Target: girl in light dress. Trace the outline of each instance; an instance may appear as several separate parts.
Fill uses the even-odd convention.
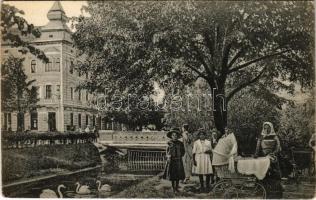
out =
[[[193,149],[192,154],[193,152],[193,161],[194,165],[192,171],[192,173],[196,174],[199,176],[200,184],[200,190],[201,192],[205,191],[205,189],[210,189],[210,182],[211,176],[213,180],[213,172],[211,160],[212,149],[212,145],[211,141],[207,140],[206,137],[206,132],[203,130],[199,130],[198,135],[199,139],[198,140],[194,142]],[[204,186],[204,176],[206,176],[206,185],[205,183],[206,188]]]

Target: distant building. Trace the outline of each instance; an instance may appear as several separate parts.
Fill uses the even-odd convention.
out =
[[[105,127],[105,123],[101,123],[101,119],[98,115],[98,111],[88,106],[88,102],[93,95],[84,90],[80,91],[75,91],[78,84],[88,78],[88,74],[79,74],[74,70],[74,66],[80,61],[75,59],[75,50],[72,46],[71,33],[70,29],[66,25],[68,19],[59,1],[56,1],[47,14],[49,21],[46,25],[40,28],[42,34],[40,38],[30,38],[33,45],[44,52],[49,59],[48,63],[44,63],[33,55],[29,54],[23,55],[19,53],[17,48],[12,48],[7,44],[2,44],[1,52],[3,58],[8,57],[10,54],[16,56],[21,56],[25,57],[24,65],[26,74],[30,80],[35,79],[36,81],[33,87],[37,88],[39,100],[38,104],[40,107],[32,112],[24,114],[24,130],[45,131],[58,131],[63,132],[69,130],[76,130],[80,128],[85,129],[87,125],[93,126],[97,125],[101,128]],[[2,121],[2,129],[7,129],[11,128],[14,132],[17,128],[17,113],[9,113],[2,109],[1,117]]]

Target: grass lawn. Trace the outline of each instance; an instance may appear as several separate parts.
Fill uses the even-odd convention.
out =
[[[140,183],[129,187],[123,191],[111,197],[112,198],[205,198],[203,199],[211,198],[208,193],[202,193],[198,192],[196,188],[198,189],[199,185],[198,177],[193,176],[188,184],[180,184],[179,194],[174,194],[172,190],[170,181],[161,179],[157,176],[147,179]]]
[[[49,175],[58,173],[63,172],[72,171],[89,167],[95,166],[101,162],[97,148],[93,144],[89,143],[82,144],[56,145],[37,146],[37,147],[14,149],[2,149],[2,180],[5,184],[20,180],[45,175]]]

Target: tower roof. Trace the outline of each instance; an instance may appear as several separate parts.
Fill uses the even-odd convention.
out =
[[[56,11],[59,11],[65,14],[65,12],[60,2],[61,1],[55,1],[53,5],[49,11],[48,13]]]
[[[55,1],[53,5],[47,14],[47,17],[49,20],[48,24],[43,27],[42,26],[42,31],[46,31],[63,30],[70,31],[66,24],[68,21],[68,17],[67,17],[63,8],[60,2],[61,1]]]

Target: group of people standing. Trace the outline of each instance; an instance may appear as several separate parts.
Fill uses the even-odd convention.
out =
[[[168,143],[167,152],[167,162],[163,176],[163,178],[168,179],[172,182],[172,187],[174,192],[178,192],[179,185],[179,181],[182,180],[185,185],[190,179],[192,173],[198,175],[200,180],[201,187],[200,188],[201,191],[205,191],[205,188],[210,188],[210,182],[214,183],[213,169],[211,159],[213,146],[215,141],[211,141],[207,139],[207,133],[203,129],[199,129],[197,133],[197,137],[198,139],[194,141],[193,135],[188,131],[188,124],[183,124],[181,133],[178,129],[172,129],[167,133],[167,137],[171,139]],[[204,183],[204,176],[206,177],[205,184]]]
[[[227,171],[235,172],[234,163],[237,156],[238,148],[237,141],[234,133],[230,129],[226,128],[224,134],[217,140],[213,137],[207,138],[207,134],[204,129],[200,129],[197,131],[196,140],[194,140],[193,134],[189,133],[187,124],[182,125],[182,131],[176,128],[171,129],[167,134],[167,137],[170,138],[166,151],[167,155],[167,161],[163,176],[163,178],[171,181],[173,190],[177,194],[179,187],[179,183],[181,180],[185,184],[189,181],[192,174],[198,175],[200,183],[199,191],[204,192],[210,191],[212,183],[214,185],[216,178],[224,178]],[[261,134],[258,139],[256,151],[253,157],[264,156],[269,156],[272,162],[272,168],[277,168],[278,173],[279,171],[277,155],[281,149],[279,140],[270,122],[264,122]],[[274,174],[272,175],[281,178],[280,173]]]

